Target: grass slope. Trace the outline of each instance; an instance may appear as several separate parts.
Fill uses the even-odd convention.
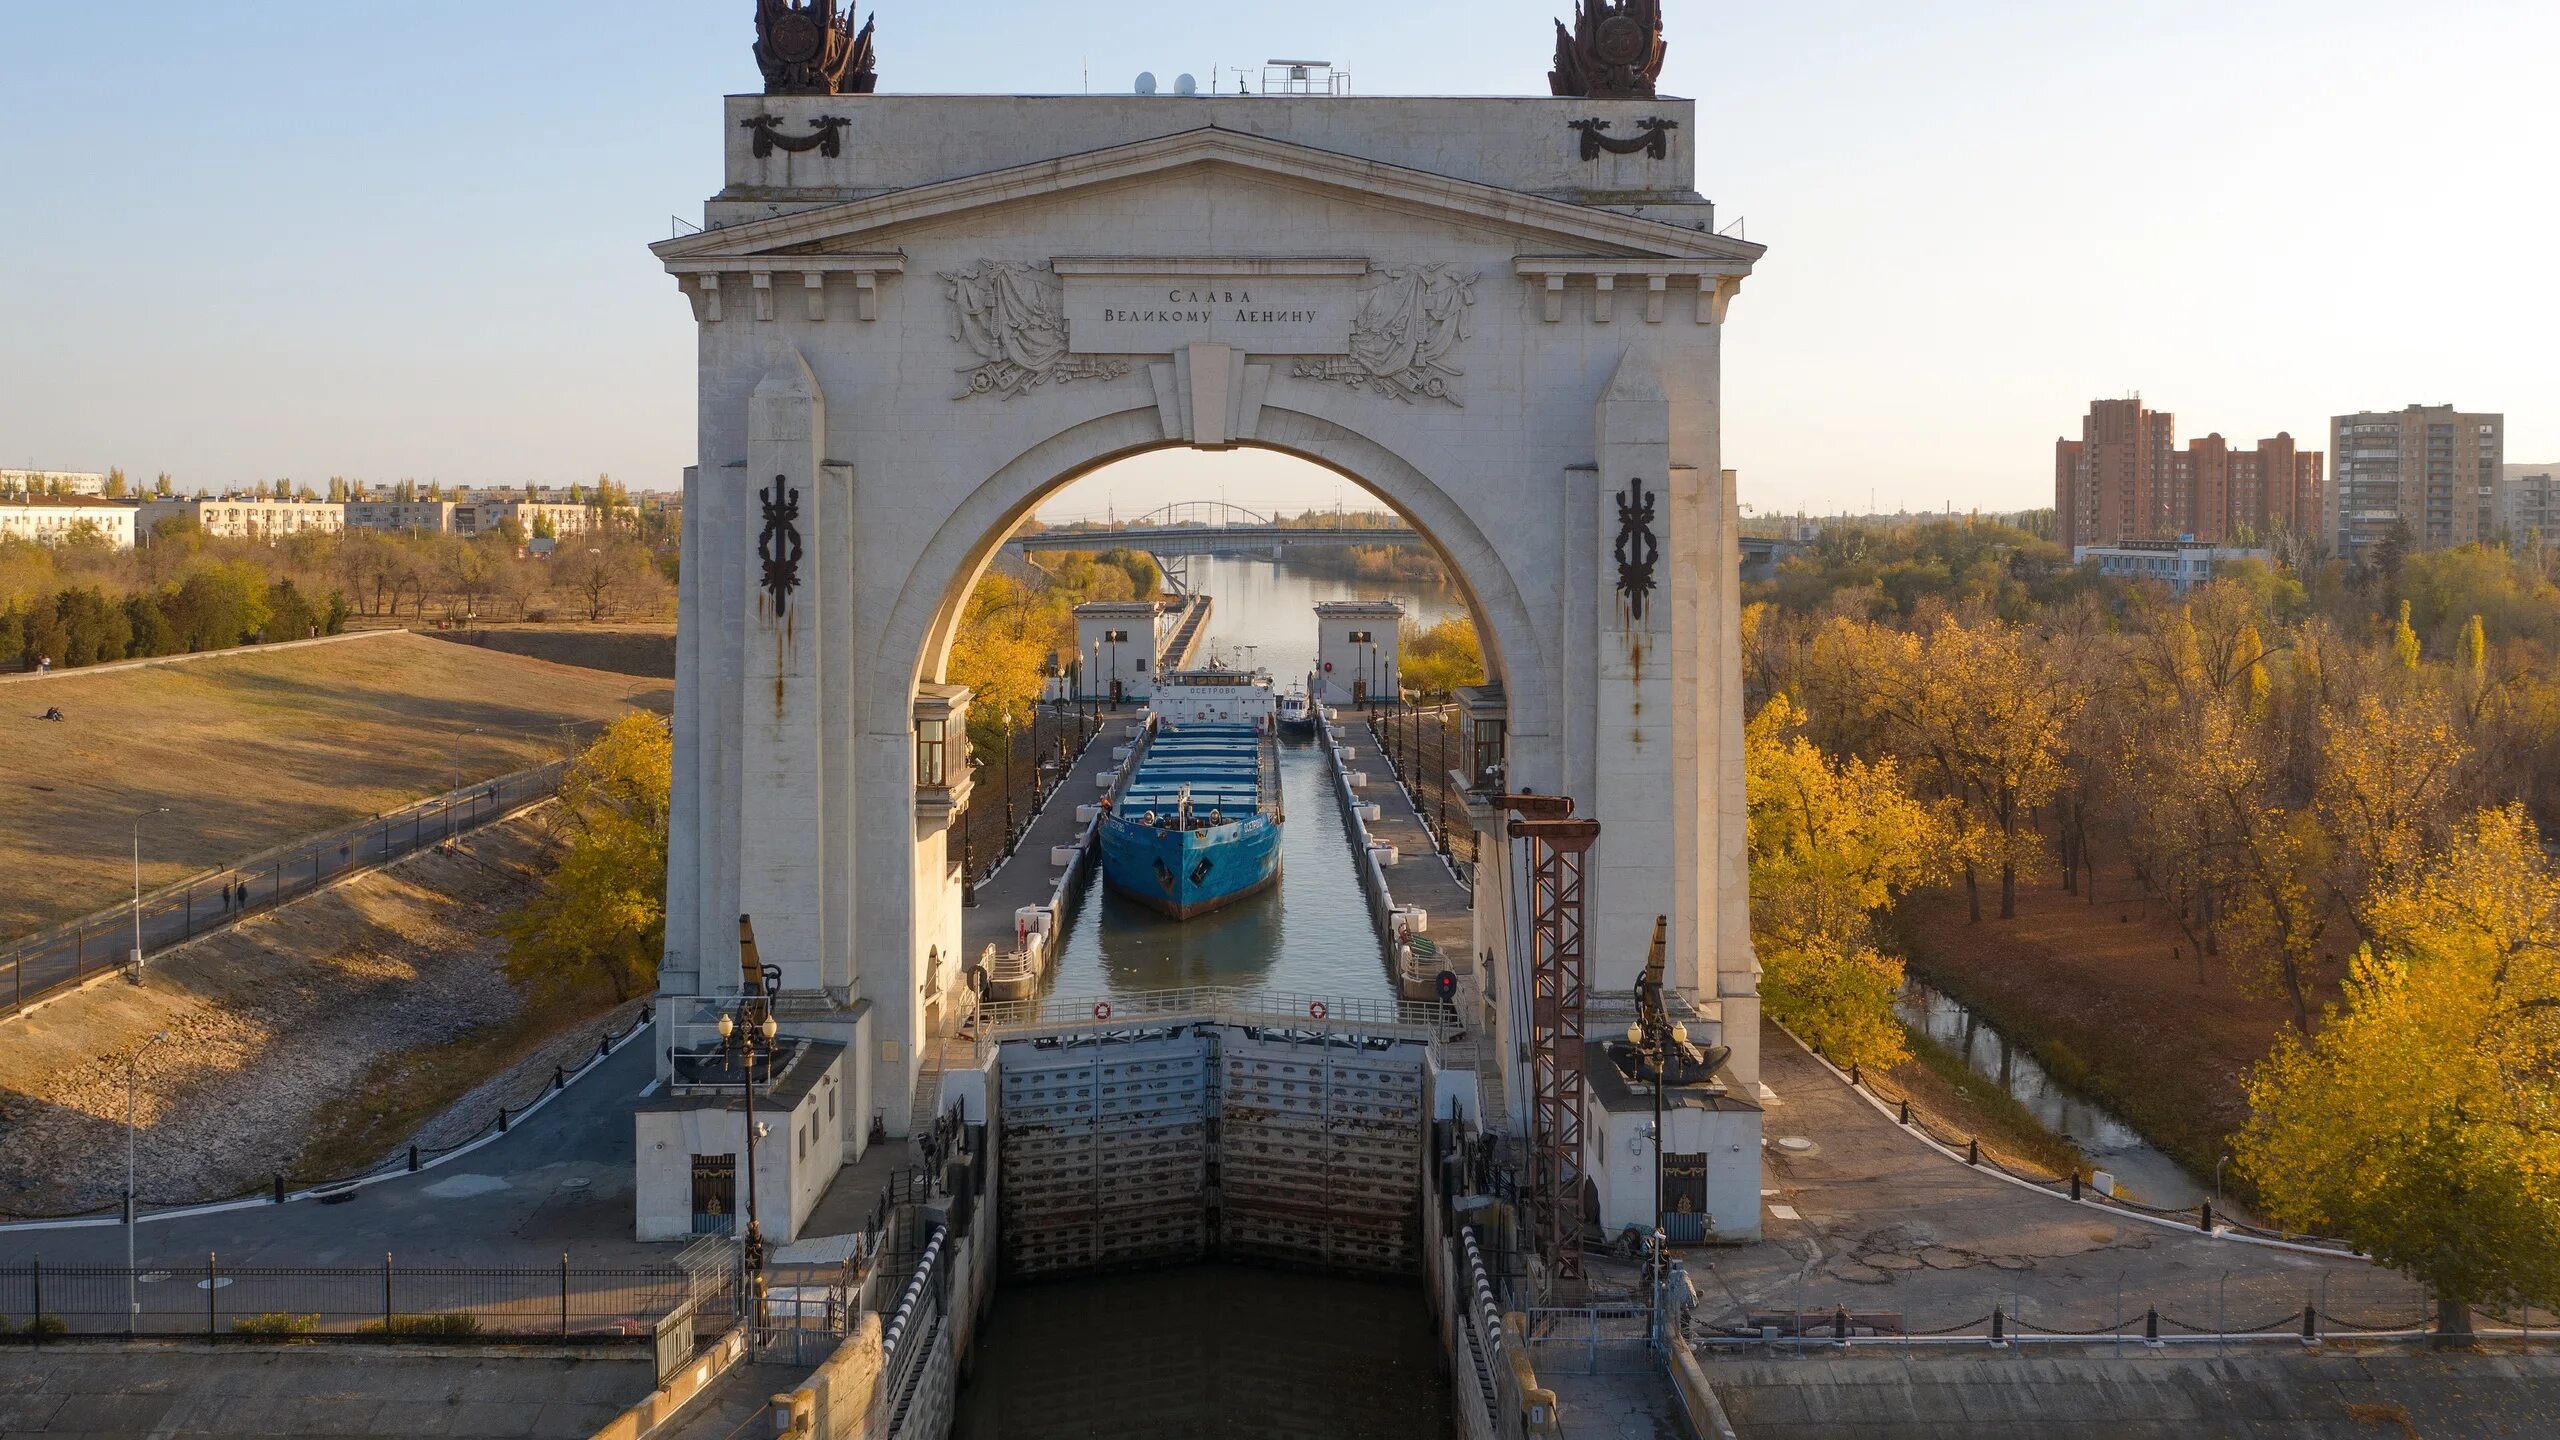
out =
[[[74,671],[0,687],[0,939],[109,906],[129,892],[131,820],[164,805],[171,813],[144,819],[142,881],[147,889],[446,789],[559,757],[565,724],[591,727],[639,704],[664,709],[671,689],[665,681],[585,669],[405,634],[282,651],[250,651],[186,663],[89,674]],[[61,707],[66,723],[39,720],[47,706]]]
[[[2110,1109],[2194,1174],[2210,1177],[2231,1133],[2247,1120],[2244,1076],[2290,1023],[2290,1010],[2280,999],[2246,993],[2220,960],[2207,960],[2200,975],[2193,947],[2123,876],[2104,877],[2097,906],[2048,884],[2020,885],[2017,919],[2000,922],[1986,898],[1986,920],[1969,925],[1960,891],[1910,897],[1895,919],[1910,970],[1971,1008],[2034,1056],[2057,1080]]]

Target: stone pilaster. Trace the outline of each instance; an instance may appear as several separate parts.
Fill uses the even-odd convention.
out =
[[[826,407],[814,375],[796,350],[784,349],[759,382],[749,400],[745,520],[726,537],[754,558],[742,602],[746,622],[740,680],[740,780],[736,802],[748,822],[739,838],[739,905],[754,921],[763,960],[780,967],[785,991],[818,991],[826,981],[828,876],[849,857],[828,854],[826,815],[830,768],[825,740],[824,663],[825,567],[817,563],[830,499],[822,474]]]
[[[1685,722],[1675,707],[1670,535],[1669,408],[1664,390],[1644,355],[1629,349],[1596,404],[1592,599],[1590,788],[1579,809],[1603,822],[1590,873],[1589,985],[1600,992],[1630,989],[1643,964],[1654,916],[1675,909],[1675,732]]]

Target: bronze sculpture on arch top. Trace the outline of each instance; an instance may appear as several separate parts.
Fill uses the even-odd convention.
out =
[[[877,82],[874,34],[877,13],[856,32],[853,25],[855,10],[850,2],[840,15],[837,0],[758,0],[756,54],[768,95],[828,95],[873,93]]]
[[[1562,21],[1556,21],[1557,51],[1549,82],[1554,96],[1600,99],[1653,99],[1666,52],[1659,0],[1578,0],[1574,26],[1569,33]]]

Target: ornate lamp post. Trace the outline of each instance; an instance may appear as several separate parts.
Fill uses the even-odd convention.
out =
[[[768,1072],[779,1025],[771,1010],[771,991],[780,976],[760,964],[750,918],[742,914],[739,920],[741,965],[744,985],[735,1010],[722,1012],[717,1025],[725,1054],[740,1068],[745,1104],[745,1160],[747,1172],[747,1223],[741,1259],[748,1278],[756,1323],[761,1323],[766,1288],[764,1240],[761,1233],[757,1186],[756,1143],[761,1138],[755,1114],[756,1061],[764,1059]]]
[[[1012,780],[1012,764],[1015,736],[1012,713],[1009,706],[1001,714],[1004,752],[1005,837],[1002,854],[1007,858],[1011,858],[1015,848],[1015,813]]]

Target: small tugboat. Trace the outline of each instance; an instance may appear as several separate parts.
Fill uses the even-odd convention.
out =
[[[1302,685],[1297,685],[1287,694],[1279,697],[1277,704],[1277,722],[1280,733],[1294,737],[1312,737],[1315,730],[1315,710]]]
[[[1203,914],[1267,887],[1279,877],[1281,824],[1276,746],[1276,708],[1268,676],[1214,667],[1163,676],[1150,702],[1150,721],[1136,765],[1110,798],[1099,825],[1103,875],[1112,890],[1178,920]]]

